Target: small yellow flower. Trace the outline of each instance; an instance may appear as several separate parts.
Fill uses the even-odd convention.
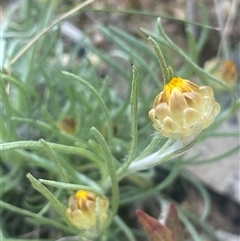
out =
[[[66,212],[67,217],[72,224],[73,225],[78,228],[88,230],[97,226],[97,220],[99,220],[99,225],[103,224],[105,220],[106,220],[108,215],[107,212],[109,204],[107,197],[99,197],[94,193],[87,191],[79,190],[75,195],[70,197],[69,200],[69,206]]]
[[[74,135],[76,132],[77,127],[77,123],[76,120],[70,117],[67,117],[65,118],[58,123],[58,127],[64,132],[68,134]]]
[[[221,108],[219,103],[215,102],[213,90],[207,86],[199,86],[185,79],[178,77],[174,77],[169,83],[165,85],[163,91],[157,95],[154,101],[153,108],[149,112],[149,116],[153,123],[153,127],[166,137],[177,140],[199,133],[212,124],[216,117],[219,113]]]
[[[231,61],[229,60],[222,60],[216,57],[213,58],[205,62],[204,66],[204,70],[205,70],[210,73],[224,82],[232,89],[236,86],[237,83],[238,73],[236,65]],[[217,89],[222,90],[224,90],[224,86],[217,84],[214,82],[212,83],[211,81],[212,86]]]

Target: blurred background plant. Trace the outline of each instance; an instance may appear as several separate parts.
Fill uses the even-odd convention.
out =
[[[207,12],[208,0],[204,5],[184,1],[183,13],[188,13],[189,18],[183,18],[182,13],[170,8],[162,22],[156,18],[162,14],[157,11],[165,4],[164,0],[157,8],[155,12],[146,11],[145,3],[141,1],[124,1],[120,3],[90,0],[85,2],[71,1],[23,1],[3,4],[1,26],[2,30],[0,58],[2,68],[1,73],[1,189],[1,239],[9,240],[147,240],[146,234],[140,229],[135,212],[138,207],[159,220],[165,212],[169,202],[174,201],[177,205],[186,240],[224,240],[217,234],[216,229],[224,229],[224,225],[231,227],[225,231],[236,232],[240,217],[229,213],[239,209],[239,204],[234,203],[224,214],[232,218],[230,223],[216,224],[214,216],[222,216],[217,212],[212,213],[211,201],[217,194],[209,190],[202,182],[190,175],[183,166],[217,161],[239,151],[239,143],[235,143],[224,153],[215,152],[211,158],[202,157],[193,144],[167,153],[173,142],[155,132],[147,114],[152,107],[154,98],[163,88],[162,73],[155,53],[146,36],[151,36],[161,48],[167,64],[173,68],[175,75],[188,79],[200,85],[209,85],[214,88],[216,100],[221,104],[222,110],[218,118],[197,140],[201,144],[213,136],[238,137],[239,133],[220,130],[221,124],[235,117],[239,109],[238,76],[238,40],[235,35],[231,42],[226,32],[234,25],[234,20],[239,18],[236,10],[238,3],[234,1],[228,6],[217,0],[212,7],[216,12],[216,21],[211,21],[211,11]],[[107,222],[93,232],[78,230],[67,220],[65,213],[69,199],[78,189],[94,193],[100,197],[107,196],[110,204]],[[190,155],[181,155],[168,162],[143,171],[137,172],[140,168],[137,162],[159,150],[165,155],[163,161],[190,148]],[[218,58],[232,62],[218,71],[221,62],[217,61],[209,67],[201,68],[207,60],[203,53],[213,52]],[[171,24],[179,25],[184,33],[184,43],[180,48],[175,42],[182,42],[177,32],[171,33]],[[209,47],[209,35],[219,33],[221,41]],[[97,199],[94,194],[95,209],[100,211]],[[229,7],[230,19],[224,11]],[[192,12],[204,17],[199,20]],[[194,191],[195,200],[190,197]]]

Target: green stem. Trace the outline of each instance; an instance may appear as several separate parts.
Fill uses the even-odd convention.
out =
[[[114,161],[108,146],[107,143],[102,135],[96,128],[92,127],[91,130],[99,143],[102,149],[105,156],[106,161],[110,178],[111,179],[112,195],[112,211],[110,217],[109,217],[105,227],[109,226],[112,222],[113,219],[117,212],[119,204],[119,189],[117,177],[116,172],[114,166]]]
[[[135,66],[132,66],[133,77],[132,78],[132,88],[130,100],[131,108],[131,134],[132,138],[131,145],[128,157],[126,162],[121,166],[117,172],[118,177],[119,176],[126,171],[126,170],[131,163],[133,159],[136,152],[137,147],[138,127],[137,116],[138,110],[137,112],[138,102],[138,95],[137,97],[139,86],[139,78],[137,70]]]
[[[159,143],[161,141],[165,138],[164,137],[158,133],[157,134],[152,140],[149,144],[142,152],[138,157],[137,159],[139,159],[139,160],[143,158],[147,155],[152,152]]]
[[[64,182],[69,183],[68,177],[67,176],[56,154],[53,150],[48,144],[47,142],[42,139],[40,139],[40,143],[41,143],[48,154],[50,159],[51,160],[53,161],[55,165],[60,177],[61,177]]]
[[[39,179],[39,182],[44,184],[47,185],[59,188],[71,190],[84,190],[96,193],[99,197],[103,196],[103,192],[99,186],[99,188],[88,186],[80,185],[76,184],[72,184],[60,182],[52,181],[51,180]]]
[[[163,55],[161,50],[159,46],[152,37],[148,36],[148,39],[151,44],[152,45],[157,56],[157,58],[161,68],[163,76],[163,81],[164,83],[162,84],[166,85],[166,83],[167,83],[171,80],[169,75],[169,71],[168,68],[171,68],[167,66]]]
[[[58,213],[61,216],[65,219],[66,219],[65,213],[66,207],[57,199],[56,198],[49,190],[36,179],[29,173],[28,172],[27,177],[31,183],[33,187],[43,195],[51,202]]]
[[[48,145],[54,150],[68,154],[75,154],[80,155],[94,162],[100,169],[105,167],[104,166],[103,163],[100,162],[98,156],[91,152],[83,148],[81,148],[70,146],[60,144],[52,143],[48,142]],[[18,142],[14,142],[4,143],[0,144],[1,151],[13,149],[42,149],[43,147],[41,143],[37,141],[16,141]]]
[[[153,12],[142,11],[142,9],[138,11],[139,10],[135,10],[129,9],[131,10],[123,9],[119,9],[113,8],[109,9],[105,8],[98,9],[90,8],[86,8],[81,11],[86,12],[100,12],[120,13],[134,15],[138,15],[147,17],[151,17],[155,19],[157,17],[159,17],[159,13]],[[219,29],[220,28],[209,25],[190,21],[190,20],[176,18],[169,16],[165,15],[161,15],[161,18],[166,19],[172,20],[178,22],[185,24],[187,23],[190,24],[198,26],[204,28],[219,31]]]

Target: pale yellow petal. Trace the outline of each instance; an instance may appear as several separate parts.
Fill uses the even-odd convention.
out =
[[[183,94],[188,105],[188,107],[194,108],[200,110],[202,110],[203,106],[203,98],[201,94],[197,92],[187,92],[183,93]]]
[[[200,88],[200,92],[203,96],[207,96],[211,98],[214,98],[214,93],[211,87],[207,86],[201,86]]]
[[[177,89],[173,89],[170,99],[169,106],[170,109],[173,117],[176,121],[178,119],[180,126],[183,121],[183,112],[188,106],[186,101],[182,93]]]
[[[172,113],[171,112],[168,104],[164,102],[162,104],[161,102],[158,106],[157,104],[156,111],[156,113],[155,113],[157,117],[160,121],[164,121],[162,120],[167,116],[172,117]]]
[[[162,102],[162,96],[163,92],[162,92],[160,93],[156,96],[156,97],[154,101],[153,108],[155,108],[158,104],[158,103]]]
[[[89,213],[95,212],[96,202],[90,201],[86,201],[86,206]]]
[[[156,117],[155,114],[155,109],[151,109],[148,114],[149,118],[153,121],[151,122],[155,122]]]
[[[193,108],[187,108],[184,110],[185,122],[186,125],[191,127],[193,125],[197,122],[199,122],[201,119],[201,115],[198,111]]]
[[[202,114],[207,115],[211,112],[212,112],[213,108],[214,101],[213,100],[213,99],[207,96],[205,96],[203,97],[204,107],[204,113]]]
[[[179,125],[175,122],[170,117],[166,117],[163,121],[163,127],[164,129],[169,131],[171,132],[175,132],[179,131]]]
[[[221,110],[221,107],[219,103],[217,102],[214,103],[214,107],[213,110],[215,118],[220,112]]]
[[[153,128],[157,130],[157,131],[161,131],[163,127],[163,123],[156,119],[154,123],[153,124]]]
[[[100,202],[99,200],[100,204],[101,210],[106,211],[108,208],[109,207],[109,203],[108,199],[102,198],[104,199],[100,199]]]
[[[68,204],[69,207],[72,211],[78,208],[78,204],[77,199],[73,196],[72,195],[69,199]]]
[[[186,86],[189,87],[192,91],[193,92],[198,92],[199,90],[199,86],[188,80],[184,79],[184,84],[188,85]]]

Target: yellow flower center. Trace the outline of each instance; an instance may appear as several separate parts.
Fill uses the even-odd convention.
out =
[[[83,211],[89,211],[88,203],[90,202],[94,202],[96,201],[96,197],[95,194],[87,191],[80,190],[76,193],[75,197],[77,201],[79,209],[81,209]]]
[[[191,82],[187,80],[183,79],[179,77],[174,77],[169,83],[165,85],[161,95],[160,94],[161,98],[157,100],[160,102],[164,102],[169,103],[170,97],[174,89],[178,89],[181,93],[190,92],[199,92],[199,86],[198,86]]]
[[[89,192],[81,190],[80,190],[76,193],[75,197],[78,199],[82,198],[83,199],[87,199],[88,197]]]
[[[188,83],[179,77],[174,77],[168,84],[164,86],[164,90],[165,92],[167,88],[171,93],[173,89],[176,88],[182,92],[182,93],[185,92],[189,92],[194,91],[186,84]]]

